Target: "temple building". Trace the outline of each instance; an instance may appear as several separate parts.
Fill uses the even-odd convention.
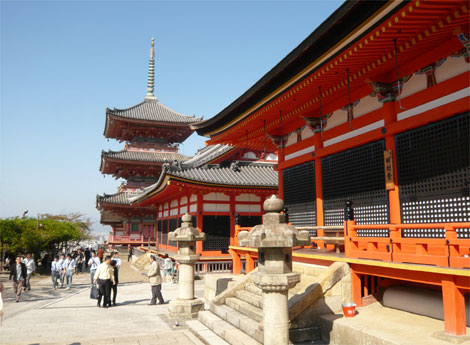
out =
[[[111,175],[117,179],[124,179],[116,194],[97,195],[96,204],[101,213],[101,223],[112,226],[112,233],[109,239],[109,244],[113,245],[120,244],[139,244],[148,243],[155,244],[155,219],[156,209],[151,206],[139,207],[131,206],[129,198],[157,181],[162,171],[163,164],[170,162],[181,162],[191,158],[178,153],[178,145],[193,133],[189,125],[202,119],[181,114],[167,107],[158,101],[154,93],[154,39],[152,45],[150,51],[147,94],[143,102],[125,109],[106,109],[106,118],[104,136],[125,143],[124,149],[120,151],[102,151],[100,169],[101,173]]]
[[[330,266],[334,262],[345,262],[349,264],[352,299],[358,307],[381,298],[390,286],[400,286],[403,291],[430,296],[438,289],[437,299],[429,301],[442,313],[431,316],[444,319],[446,334],[463,335],[469,322],[464,297],[470,293],[470,197],[469,134],[470,124],[469,1],[414,1],[347,1],[309,36],[247,91],[213,118],[190,125],[201,135],[208,137],[207,145],[228,145],[249,150],[278,150],[279,195],[284,199],[291,224],[310,229],[314,247],[293,250],[293,262]],[[164,178],[174,185],[192,183],[206,175],[193,174],[168,170]],[[245,256],[257,260],[257,249],[233,246],[229,249],[233,256],[235,273],[239,273],[240,259]],[[164,192],[161,182],[145,192],[149,195]],[[204,199],[194,192],[193,202],[204,203]],[[398,308],[418,308],[415,303]]]
[[[206,234],[206,241],[198,243],[197,252],[203,256],[223,258],[228,255],[228,246],[236,244],[236,233],[235,226],[250,227],[260,223],[263,212],[263,202],[269,196],[277,193],[278,175],[274,168],[277,158],[275,154],[260,150],[248,150],[227,145],[209,145],[202,149],[192,158],[183,162],[178,161],[165,165],[158,181],[136,196],[130,198],[132,204],[144,208],[154,208],[157,221],[157,251],[177,252],[177,244],[168,240],[168,233],[179,227],[182,215],[190,213],[193,225]]]

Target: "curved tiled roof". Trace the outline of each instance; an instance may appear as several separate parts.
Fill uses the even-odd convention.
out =
[[[115,194],[107,194],[105,193],[102,197],[101,195],[97,195],[96,200],[97,198],[97,203],[109,203],[113,204],[130,205],[129,196],[132,195],[126,192],[119,192]]]
[[[237,186],[262,187],[270,187],[277,188],[278,182],[278,174],[271,165],[267,166],[248,165],[246,166],[241,166],[236,169],[231,167],[221,168],[195,168],[172,171],[168,171],[168,175],[182,178],[194,181],[215,184]]]
[[[218,167],[206,168],[200,168],[180,169],[174,166],[165,165],[158,181],[154,184],[145,188],[143,192],[129,197],[132,203],[137,203],[144,200],[155,191],[160,188],[164,188],[162,184],[169,178],[183,179],[192,182],[206,184],[242,187],[259,188],[268,188],[277,189],[278,185],[278,172],[273,169],[273,165],[258,165],[254,164],[244,165],[240,165],[236,163],[232,163],[231,167],[222,168]]]
[[[130,151],[126,150],[118,151],[111,151],[111,150],[107,152],[102,151],[102,158],[110,158],[119,160],[130,161],[155,162],[172,162],[175,160],[179,161],[183,161],[191,158],[176,152],[166,152],[144,151]]]
[[[124,118],[140,120],[174,123],[187,123],[187,124],[199,121],[203,118],[196,118],[194,115],[190,116],[181,114],[164,105],[157,100],[145,99],[144,101],[132,107],[125,109],[107,109],[106,113]]]
[[[197,152],[195,156],[182,163],[183,168],[195,168],[200,167],[207,163],[212,161],[235,148],[236,147],[229,145],[217,144],[215,145],[210,145],[205,147]]]

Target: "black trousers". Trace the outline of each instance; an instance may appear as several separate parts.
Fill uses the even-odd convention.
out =
[[[106,305],[110,306],[111,304],[111,289],[113,285],[111,279],[108,279],[104,280],[98,279],[99,293],[98,301],[99,305],[104,297],[103,305],[106,306]]]
[[[116,304],[117,288],[118,284],[114,284],[113,286],[112,284],[112,300],[113,304]]]
[[[152,293],[151,305],[152,304],[156,304],[156,301],[158,297],[158,299],[160,304],[164,304],[164,301],[161,292],[161,285],[152,285],[151,287]]]

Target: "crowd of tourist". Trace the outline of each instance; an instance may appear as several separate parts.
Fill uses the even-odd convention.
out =
[[[68,290],[72,288],[72,281],[75,274],[80,275],[88,271],[90,274],[90,286],[97,291],[97,306],[107,308],[116,305],[117,290],[119,282],[119,270],[122,264],[120,257],[118,252],[114,252],[110,255],[104,256],[104,249],[100,247],[97,251],[87,248],[83,251],[81,248],[72,253],[64,253],[54,256],[50,264],[50,268],[52,283],[52,289],[64,288]],[[31,277],[36,270],[36,265],[32,255],[28,253],[24,256],[20,254],[16,256],[14,261],[11,259],[7,261],[9,272],[9,279],[12,283],[16,298],[16,302],[19,302],[23,291],[31,290]],[[166,254],[162,263],[163,278],[155,255],[150,256],[150,266],[148,272],[142,274],[148,277],[151,286],[152,298],[149,305],[156,305],[158,300],[161,305],[165,303],[161,293],[161,286],[162,282],[173,282],[173,276],[175,272],[172,260]],[[132,247],[128,247],[128,262],[132,259],[133,251]],[[43,258],[42,265],[48,261]],[[0,297],[5,297],[2,290]]]

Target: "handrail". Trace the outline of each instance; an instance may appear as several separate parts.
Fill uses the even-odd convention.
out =
[[[358,258],[371,259],[394,262],[406,263],[429,264],[443,267],[466,268],[470,268],[470,238],[458,238],[456,229],[470,229],[470,223],[466,222],[462,223],[439,223],[417,224],[389,224],[359,225],[352,221],[346,221],[347,233],[345,239],[345,253],[347,257]],[[416,236],[403,236],[402,230],[430,230],[437,229],[444,230],[440,237]],[[366,233],[358,236],[359,230],[385,230],[389,231],[375,236]]]
[[[316,230],[320,229],[329,230],[344,230],[344,226],[312,226],[304,227],[300,226],[302,227],[295,227],[299,230]]]

